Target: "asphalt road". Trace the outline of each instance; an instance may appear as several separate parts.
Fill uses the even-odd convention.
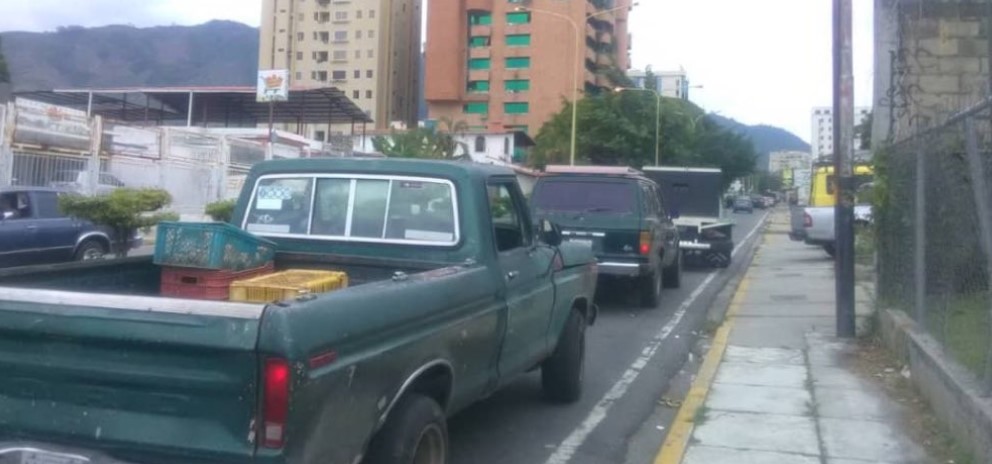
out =
[[[542,399],[539,372],[531,373],[481,402],[456,415],[449,423],[450,445],[453,464],[567,464],[622,464],[628,458],[628,439],[638,432],[655,410],[658,400],[685,362],[687,352],[704,324],[706,313],[720,291],[732,277],[742,272],[759,233],[753,233],[766,214],[759,209],[753,215],[737,214],[734,236],[739,249],[732,266],[726,270],[686,269],[680,290],[665,290],[660,309],[641,309],[620,290],[608,289],[600,302],[601,311],[598,322],[587,331],[587,350],[585,387],[581,401],[571,405],[549,404]]]

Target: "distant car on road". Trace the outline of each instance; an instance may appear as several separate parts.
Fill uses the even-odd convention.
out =
[[[0,188],[0,267],[9,267],[81,260],[101,259],[111,251],[113,234],[108,230],[83,220],[67,217],[59,211],[58,196],[66,193],[54,189],[35,187]],[[136,232],[128,244],[133,248],[141,246],[143,240]]]
[[[745,197],[741,197],[734,200],[733,209],[734,213],[745,211],[749,213],[754,213],[754,205],[751,199]]]
[[[81,170],[65,170],[63,171],[58,171],[54,174],[49,183],[49,187],[67,192],[84,193],[88,191],[90,175],[89,171]],[[100,195],[109,193],[118,188],[125,187],[125,185],[120,179],[109,173],[100,173],[94,194]]]

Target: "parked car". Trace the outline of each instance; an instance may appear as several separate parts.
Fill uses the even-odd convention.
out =
[[[734,200],[733,208],[733,212],[736,213],[745,211],[749,213],[749,214],[753,214],[754,210],[754,204],[750,198],[746,197],[740,197]]]
[[[767,207],[762,196],[758,195],[749,196],[754,209],[767,209]]]
[[[158,298],[162,270],[147,257],[0,270],[0,355],[7,369],[0,377],[0,462],[117,463],[271,463],[318,464],[448,462],[446,418],[533,369],[540,369],[545,395],[554,402],[577,402],[582,391],[586,328],[595,321],[596,264],[589,247],[561,241],[560,229],[545,220],[535,225],[512,170],[469,163],[391,159],[321,159],[273,160],[252,167],[231,223],[277,243],[276,269],[326,269],[348,273],[348,288],[264,304]]]
[[[50,187],[68,192],[85,193],[89,191],[90,187],[90,172],[85,170],[65,170],[55,172],[49,183]],[[114,190],[126,186],[123,182],[110,173],[100,172],[94,195],[106,194]]]
[[[597,259],[599,272],[605,278],[618,278],[633,282],[636,286],[642,306],[652,308],[658,307],[663,287],[677,288],[681,285],[682,261],[678,229],[666,212],[663,198],[657,184],[638,171],[627,168],[549,166],[545,175],[539,178],[534,188],[532,199],[535,217],[559,224],[567,241],[582,244],[591,248]]]
[[[59,211],[58,197],[63,192],[45,188],[18,187],[0,189],[0,267],[7,267],[103,258],[111,250],[114,234],[109,229],[98,227],[87,221],[67,217]],[[141,247],[142,237],[136,232],[128,245],[132,247]]]

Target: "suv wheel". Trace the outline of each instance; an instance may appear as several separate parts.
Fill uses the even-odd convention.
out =
[[[677,289],[681,287],[681,281],[683,262],[683,258],[681,250],[678,251],[678,256],[673,264],[664,270],[663,278],[664,288]]]
[[[638,286],[641,306],[650,309],[656,308],[660,302],[662,287],[662,273],[657,270],[647,275],[640,276]]]
[[[97,240],[91,240],[84,241],[77,250],[75,256],[75,260],[80,261],[103,259],[108,252],[107,247]]]

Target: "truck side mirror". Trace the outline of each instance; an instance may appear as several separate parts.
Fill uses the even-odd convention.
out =
[[[562,242],[562,233],[560,227],[556,224],[546,219],[542,219],[539,224],[539,238],[541,242],[551,246],[559,246]]]

